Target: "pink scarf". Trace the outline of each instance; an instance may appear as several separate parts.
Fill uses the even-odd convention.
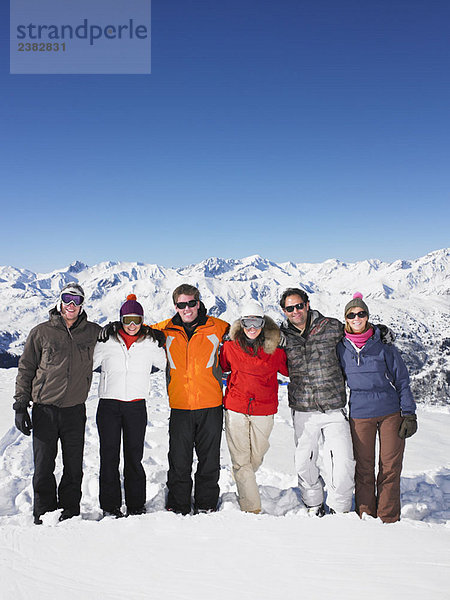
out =
[[[361,348],[363,347],[369,338],[373,335],[374,331],[372,327],[370,327],[366,332],[358,334],[353,334],[346,332],[345,333],[345,337],[355,344],[356,347]]]

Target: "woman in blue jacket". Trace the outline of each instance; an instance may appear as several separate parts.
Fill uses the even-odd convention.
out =
[[[345,336],[338,346],[338,354],[350,393],[350,422],[356,467],[355,480],[355,498],[356,510],[361,517],[364,513],[388,523],[400,520],[400,479],[405,442],[405,438],[412,436],[417,431],[416,406],[411,392],[407,368],[397,349],[391,344],[381,343],[379,329],[369,323],[369,310],[360,293],[356,293],[345,308]],[[379,438],[379,469],[375,483],[375,446],[377,434]]]

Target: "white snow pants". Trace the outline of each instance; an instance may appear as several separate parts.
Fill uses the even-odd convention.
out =
[[[317,411],[310,412],[292,411],[296,449],[295,454],[295,464],[298,476],[298,482],[304,504],[308,506],[318,506],[324,502],[323,481],[327,489],[327,505],[336,512],[345,512],[351,510],[355,467],[349,423],[340,409],[324,413]],[[319,463],[319,449],[323,442],[322,464]]]
[[[233,472],[237,487],[239,502],[242,511],[261,511],[261,502],[255,473],[262,463],[263,458],[269,447],[269,438],[274,422],[274,415],[263,416],[242,414],[228,409],[225,413],[225,432],[232,462]]]

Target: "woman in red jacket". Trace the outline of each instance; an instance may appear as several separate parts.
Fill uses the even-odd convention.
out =
[[[279,348],[280,334],[278,327],[270,317],[264,315],[263,308],[257,303],[252,301],[242,307],[240,319],[234,322],[230,331],[231,341],[224,342],[220,354],[220,364],[224,372],[229,372],[224,400],[225,414],[225,431],[232,462],[234,477],[237,485],[239,502],[242,511],[257,513],[261,512],[261,502],[255,475],[269,447],[269,439],[278,405],[278,388],[277,373],[288,375],[285,351]]]

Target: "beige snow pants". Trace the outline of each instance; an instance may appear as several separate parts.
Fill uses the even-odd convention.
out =
[[[228,409],[225,413],[225,431],[232,462],[233,472],[237,487],[240,507],[242,511],[257,512],[261,511],[261,502],[255,473],[260,466],[269,447],[269,437],[273,428],[274,420],[274,415],[258,416],[239,413]]]

